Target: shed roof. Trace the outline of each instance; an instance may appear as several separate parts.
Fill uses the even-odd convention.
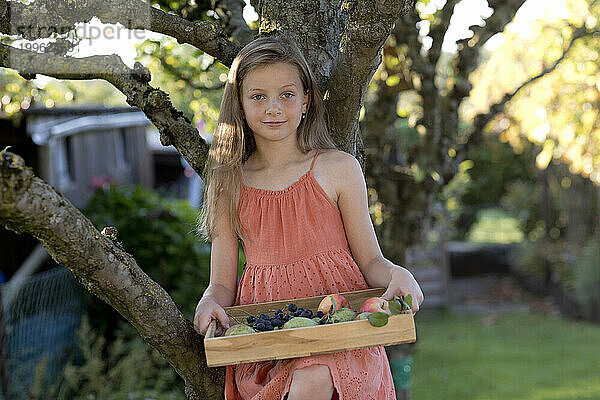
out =
[[[51,109],[39,108],[27,110],[25,114],[27,121],[26,127],[27,133],[37,145],[46,145],[51,137],[60,137],[69,136],[83,131],[121,128],[152,125],[145,115],[136,107],[127,107],[107,108],[90,106],[55,108]]]

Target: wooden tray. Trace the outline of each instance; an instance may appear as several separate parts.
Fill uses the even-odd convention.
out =
[[[354,321],[308,327],[261,332],[237,336],[215,337],[216,320],[211,321],[204,340],[207,365],[211,367],[268,360],[292,358],[350,350],[381,345],[385,346],[416,341],[416,332],[412,313],[391,315],[387,324],[382,327],[374,327],[366,320]],[[236,323],[234,318],[241,323],[248,314],[255,315],[259,313],[272,313],[275,309],[287,307],[290,303],[315,311],[324,296],[312,297],[224,308],[232,325]],[[382,295],[386,289],[378,288],[358,291],[341,293],[349,302],[353,310],[358,311],[365,299]]]

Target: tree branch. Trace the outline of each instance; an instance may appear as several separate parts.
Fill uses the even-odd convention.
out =
[[[506,93],[500,101],[490,106],[488,113],[479,113],[474,119],[473,129],[471,131],[471,138],[468,140],[471,141],[474,134],[480,136],[487,124],[497,115],[503,111],[507,103],[511,100],[524,88],[532,84],[541,78],[555,70],[566,57],[576,41],[581,38],[592,35],[599,32],[598,30],[587,30],[585,26],[575,29],[568,44],[559,58],[558,58],[551,64],[542,69],[542,71],[523,82],[515,89],[512,92]]]
[[[248,43],[253,39],[254,35],[253,31],[248,26],[243,16],[243,9],[245,5],[244,1],[240,0],[218,0],[215,5],[215,11],[224,25],[225,34],[233,39],[237,43],[243,46]]]
[[[454,98],[459,101],[468,96],[472,87],[469,81],[470,74],[476,69],[480,62],[480,51],[484,44],[493,36],[498,33],[503,32],[506,25],[512,21],[517,11],[526,0],[490,0],[489,5],[494,9],[494,13],[490,17],[485,20],[485,25],[481,27],[476,25],[468,27],[474,32],[473,37],[464,39],[458,41],[458,53],[456,61],[457,69],[456,82],[449,96]]]
[[[399,14],[408,11],[413,4],[412,0],[372,0],[368,1],[343,2],[341,10],[349,16],[344,29],[339,46],[339,54],[335,68],[331,75],[325,96],[329,113],[332,120],[332,134],[337,143],[354,154],[359,146],[358,126],[360,110],[369,83],[371,79],[381,62],[381,50],[394,25]]]
[[[176,39],[180,43],[188,43],[213,56],[226,65],[230,65],[240,48],[229,41],[223,33],[220,23],[204,21],[191,22],[179,16],[167,13],[151,6],[142,0],[119,1],[115,0],[38,0],[30,4],[24,4],[13,1],[0,0],[0,33],[21,36],[25,39],[32,40],[49,37],[54,33],[64,34],[75,29],[76,24],[82,22],[88,22],[95,16],[100,19],[103,23],[120,24],[131,30],[136,29],[143,29],[167,35]]]
[[[162,144],[166,146],[173,144],[197,173],[201,174],[208,154],[208,146],[188,119],[171,104],[168,94],[147,84],[151,79],[149,70],[137,61],[133,69],[128,68],[117,55],[84,57],[80,58],[64,57],[51,54],[37,53],[0,44],[0,66],[14,69],[27,79],[32,79],[37,73],[60,79],[103,79],[109,82],[126,95],[127,103],[142,110],[159,131]]]
[[[439,59],[441,54],[442,45],[452,17],[457,0],[447,0],[440,12],[439,22],[432,25],[429,35],[433,39],[432,46],[428,53],[429,62],[433,65],[437,65]],[[436,23],[438,19],[436,18]]]
[[[163,355],[185,381],[188,392],[196,394],[196,398],[222,399],[222,388],[213,383],[223,381],[223,369],[211,369],[206,366],[201,336],[196,333],[190,321],[186,320],[166,291],[141,270],[132,256],[124,251],[109,238],[102,235],[80,211],[49,185],[35,176],[30,168],[26,167],[22,158],[6,151],[0,158],[0,223],[15,232],[26,232],[40,240],[48,252],[57,263],[69,269],[86,289],[115,308],[136,328],[143,339]]]
[[[405,45],[408,55],[408,57],[411,61],[411,71],[419,75],[419,79],[422,83],[428,77],[433,77],[435,73],[435,67],[431,65],[429,61],[421,53],[422,44],[419,39],[419,30],[416,25],[420,20],[416,10],[412,9],[409,13],[400,17],[394,28],[391,32],[395,40],[397,45]]]

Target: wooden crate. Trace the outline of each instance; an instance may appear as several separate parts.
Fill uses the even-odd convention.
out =
[[[416,341],[416,332],[412,313],[408,313],[390,316],[387,324],[382,327],[374,327],[366,320],[354,321],[300,328],[269,331],[236,336],[214,337],[216,321],[212,321],[204,340],[207,365],[211,367],[268,360],[292,358],[350,350],[381,345],[385,346]],[[230,325],[236,324],[235,320],[242,322],[249,314],[270,313],[279,308],[284,308],[291,303],[303,308],[315,311],[324,296],[280,301],[224,308],[230,319]],[[358,291],[341,293],[349,302],[353,310],[358,311],[365,299],[382,295],[386,289],[378,288]]]

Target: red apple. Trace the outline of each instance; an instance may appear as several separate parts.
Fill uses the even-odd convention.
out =
[[[318,311],[322,311],[325,314],[332,313],[342,308],[350,308],[350,304],[344,296],[339,294],[331,294],[333,295],[328,295],[323,298],[318,307]]]
[[[359,314],[365,312],[372,312],[370,313],[379,312],[383,312],[391,316],[391,312],[389,308],[389,302],[381,297],[373,297],[364,301],[360,309]]]

